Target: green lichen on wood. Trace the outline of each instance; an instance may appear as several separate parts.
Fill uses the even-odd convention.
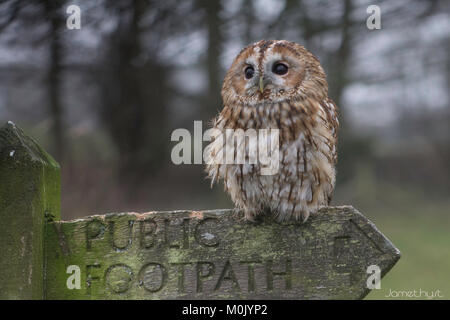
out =
[[[44,295],[44,240],[45,218],[60,219],[60,172],[59,165],[33,140],[24,134],[22,130],[13,123],[9,122],[0,129],[0,250],[1,254],[0,263],[0,299],[42,299]]]
[[[153,212],[145,214],[124,213],[90,217],[73,221],[49,223],[46,236],[47,268],[47,298],[52,299],[286,299],[352,299],[363,298],[369,291],[366,286],[367,267],[373,264],[378,265],[384,275],[400,257],[399,251],[377,230],[375,226],[351,206],[323,208],[304,224],[290,223],[279,224],[266,217],[257,223],[243,222],[238,220],[232,210]],[[78,265],[81,271],[81,289],[68,289],[66,283],[70,275],[65,272],[69,265]]]

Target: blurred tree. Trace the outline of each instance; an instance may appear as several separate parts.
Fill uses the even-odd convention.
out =
[[[205,22],[207,33],[207,37],[206,68],[208,76],[208,89],[206,97],[207,98],[203,114],[204,118],[210,118],[215,115],[216,110],[222,104],[221,99],[221,87],[223,71],[222,72],[220,60],[223,47],[223,43],[224,39],[222,30],[223,22],[221,17],[222,1],[199,0],[198,6],[205,11]]]
[[[115,28],[104,44],[107,49],[102,68],[103,72],[100,85],[102,94],[101,119],[117,147],[119,177],[121,182],[129,186],[131,194],[160,168],[167,152],[168,137],[164,133],[167,126],[167,76],[169,68],[157,61],[155,52],[144,50],[142,45],[143,33],[142,25],[149,7],[149,1],[144,0],[115,1],[108,4],[108,8],[117,21]],[[165,15],[159,11],[152,24],[159,24]],[[159,50],[158,45],[151,47],[155,50]],[[149,32],[158,32],[154,31],[150,28]]]
[[[65,151],[63,111],[63,107],[61,101],[61,88],[63,80],[62,69],[62,63],[64,54],[61,33],[64,26],[63,7],[65,1],[43,1],[45,12],[45,18],[49,25],[48,38],[49,47],[48,64],[47,76],[49,103],[49,109],[51,117],[51,131],[54,142],[54,146],[55,150],[54,155],[58,161],[62,161],[64,157]]]
[[[46,47],[48,51],[47,62],[43,76],[44,80],[43,86],[46,86],[46,97],[49,100],[42,104],[44,109],[45,107],[50,119],[50,134],[52,141],[50,150],[58,161],[63,161],[65,154],[65,139],[64,110],[62,102],[62,84],[64,80],[62,63],[65,55],[63,42],[61,34],[64,27],[64,10],[65,0],[48,1],[38,0],[34,1],[20,0],[3,1],[0,4],[9,10],[0,11],[0,32],[4,31],[11,25],[15,23],[18,28],[28,35],[19,39],[23,41],[29,40],[27,44],[24,48]],[[39,26],[44,26],[45,33],[40,31]],[[38,68],[34,73],[38,73],[43,68]]]
[[[312,0],[256,1],[194,0],[120,0],[78,1],[82,11],[82,30],[70,31],[71,37],[66,39],[64,20],[68,0],[8,0],[0,3],[0,115],[15,118],[44,135],[48,132],[51,153],[61,161],[76,146],[85,150],[75,154],[73,163],[63,160],[63,167],[75,166],[73,179],[85,166],[97,171],[105,170],[105,176],[117,172],[121,183],[114,186],[118,194],[159,193],[149,183],[173,170],[176,180],[163,182],[168,185],[185,183],[196,187],[203,186],[201,167],[180,167],[175,170],[170,161],[170,134],[173,128],[181,126],[191,128],[193,120],[210,120],[221,107],[220,89],[226,65],[242,46],[264,38],[292,40],[302,44],[319,57],[328,75],[330,95],[339,105],[341,123],[338,171],[338,190],[343,184],[350,185],[358,173],[356,169],[362,163],[370,170],[377,168],[376,177],[385,181],[419,183],[428,179],[442,186],[448,175],[447,163],[450,156],[448,135],[448,114],[434,105],[441,103],[448,109],[448,100],[434,97],[439,83],[450,88],[449,37],[442,36],[449,14],[449,0],[377,1],[382,10],[382,30],[370,31],[366,28],[367,6],[373,3],[364,0],[316,1]],[[384,116],[401,115],[377,128],[354,129],[360,122],[354,114],[371,115],[384,107]],[[110,154],[111,168],[91,167],[98,155],[90,153],[77,134],[82,135],[101,151]],[[356,103],[355,87],[371,94]],[[85,185],[101,183],[92,175],[85,173]],[[138,203],[131,196],[127,201],[132,204]],[[188,180],[178,176],[192,174]],[[416,178],[409,178],[414,171]]]

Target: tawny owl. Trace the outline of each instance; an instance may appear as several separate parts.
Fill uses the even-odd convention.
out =
[[[262,212],[270,212],[280,221],[306,219],[320,207],[329,205],[335,182],[335,166],[337,159],[337,132],[338,128],[337,107],[328,96],[328,87],[325,73],[316,57],[302,46],[288,41],[262,40],[245,48],[238,54],[227,73],[223,83],[222,94],[224,107],[217,118],[213,120],[213,128],[218,132],[224,133],[227,129],[254,129],[258,132],[262,129],[278,129],[279,163],[278,170],[271,174],[262,174],[262,165],[258,163],[231,163],[220,161],[226,151],[235,153],[239,148],[227,149],[226,139],[216,139],[205,149],[206,170],[213,183],[223,178],[225,189],[230,195],[236,206],[244,212],[246,219],[252,220]],[[246,145],[243,156],[247,161],[255,151]],[[261,140],[258,140],[258,148],[261,148]],[[267,142],[263,138],[262,145]]]

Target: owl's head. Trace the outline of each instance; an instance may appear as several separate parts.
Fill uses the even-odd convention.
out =
[[[264,102],[279,102],[290,99],[300,99],[308,97],[313,97],[320,99],[326,97],[328,88],[325,74],[317,58],[302,46],[298,44],[284,40],[262,40],[245,48],[237,55],[224,80],[222,91],[222,96],[225,105],[231,105],[237,103],[243,103],[249,105],[255,105]]]

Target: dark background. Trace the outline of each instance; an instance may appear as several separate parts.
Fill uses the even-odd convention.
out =
[[[341,108],[341,123],[337,185],[333,204],[352,204],[376,223],[403,253],[401,261],[382,282],[382,290],[373,293],[368,297],[383,298],[391,290],[440,290],[445,299],[450,297],[450,178],[450,2],[409,0],[386,1],[342,0],[329,1],[299,0],[222,1],[204,0],[35,1],[9,0],[0,3],[0,122],[14,121],[51,153],[62,166],[62,217],[66,219],[107,212],[182,209],[210,209],[233,206],[221,185],[210,189],[201,165],[174,165],[170,160],[172,130],[183,127],[193,132],[193,120],[201,120],[205,130],[209,121],[221,108],[220,88],[222,79],[233,58],[243,46],[261,39],[285,39],[301,43],[319,58],[327,73],[331,96]],[[72,3],[81,8],[81,30],[70,30],[66,27],[67,7]],[[381,7],[381,30],[369,30],[366,25],[367,7],[373,4]]]

